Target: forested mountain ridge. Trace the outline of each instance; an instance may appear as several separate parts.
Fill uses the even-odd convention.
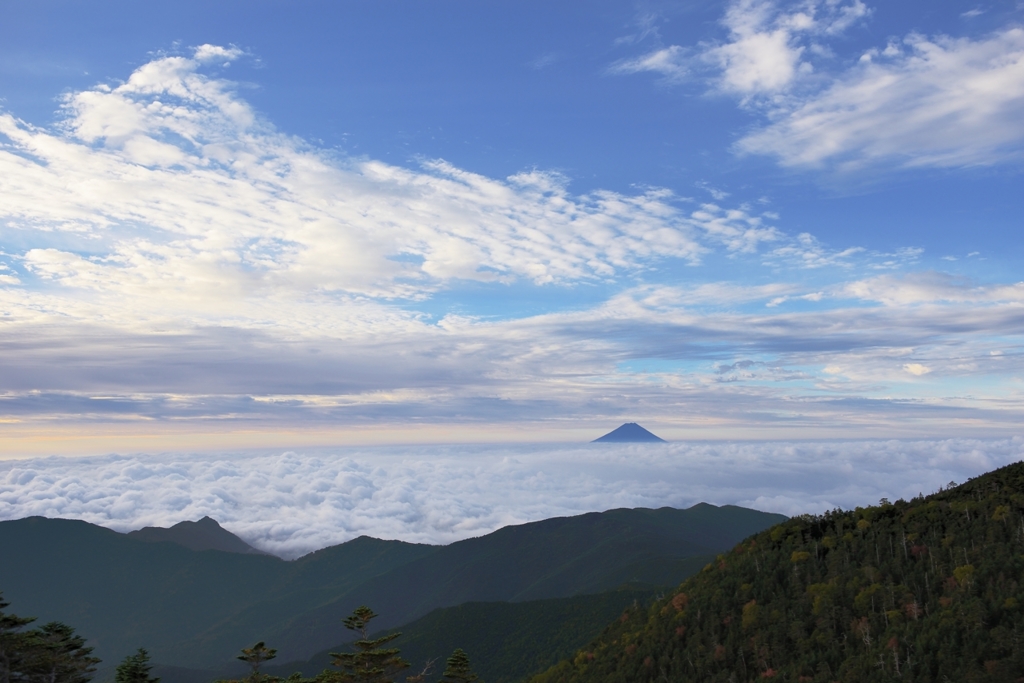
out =
[[[522,602],[469,602],[453,607],[439,608],[412,622],[401,626],[402,636],[393,643],[417,671],[428,661],[440,662],[457,647],[472,655],[474,669],[486,683],[517,683],[563,659],[595,636],[626,607],[636,602],[648,602],[654,598],[656,592],[624,589],[596,594]],[[317,654],[308,661],[266,666],[264,672],[286,678],[297,670],[310,677],[332,666],[330,652],[347,649],[346,645],[337,645]],[[179,677],[161,668],[158,672],[166,683],[185,683],[189,680],[206,683],[209,679]]]
[[[508,526],[484,536],[459,541],[443,547],[439,551],[367,581],[356,590],[295,620],[279,632],[266,637],[284,652],[294,652],[317,645],[314,651],[341,643],[347,635],[340,626],[342,619],[360,604],[371,605],[380,615],[379,628],[398,627],[439,607],[453,606],[472,601],[526,601],[602,592],[627,584],[637,587],[669,587],[698,570],[709,558],[733,545],[736,541],[782,520],[786,517],[733,506],[718,507],[702,503],[687,509],[620,509]]]
[[[233,658],[233,653],[283,621],[355,588],[369,578],[436,551],[436,547],[361,537],[290,562],[268,555],[189,549],[175,543],[149,543],[82,521],[35,517],[0,523],[0,589],[20,613],[72,624],[86,636],[104,662],[117,661],[142,645],[163,661],[193,665]],[[209,650],[197,648],[192,657],[179,657],[174,645],[181,640],[197,640],[209,637]],[[225,632],[221,626],[241,613],[248,615],[248,630]]]
[[[663,599],[645,607],[626,611],[588,646],[531,681],[535,683],[596,683],[662,681],[740,682],[770,679],[811,683],[900,680],[909,683],[1024,681],[1024,464],[1017,463],[927,497],[793,519],[750,538],[724,554]]]
[[[443,546],[429,546],[361,537],[290,562],[269,556],[207,550],[195,551],[174,543],[147,543],[85,522],[37,518],[0,522],[0,589],[21,613],[74,624],[105,662],[117,661],[143,645],[157,663],[196,669],[220,667],[241,648],[263,639],[279,650],[279,661],[302,660],[349,637],[341,621],[358,605],[368,604],[381,614],[379,628],[400,626],[441,607],[472,601],[520,601],[600,592],[623,585],[671,586],[700,568],[708,559],[753,532],[769,527],[784,517],[731,506],[717,507],[701,504],[686,510],[615,510],[506,527],[488,535]]]

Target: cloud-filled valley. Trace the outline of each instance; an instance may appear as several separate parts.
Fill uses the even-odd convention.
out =
[[[300,451],[190,455],[180,453],[0,461],[0,520],[36,515],[80,519],[122,531],[153,525],[164,526],[209,515],[255,546],[290,558],[362,535],[438,544],[481,535],[505,525],[620,507],[688,507],[696,503],[733,504],[790,515],[876,504],[881,497],[909,499],[1024,458],[1024,440],[970,440],[724,443],[699,442],[650,445],[586,445],[372,447]]]

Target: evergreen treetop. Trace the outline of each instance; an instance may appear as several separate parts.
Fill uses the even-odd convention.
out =
[[[84,638],[77,635],[72,627],[59,622],[50,622],[37,629],[23,633],[19,665],[20,671],[11,677],[11,681],[25,681],[29,683],[87,683],[95,672],[95,665],[101,661],[91,655],[93,648],[86,647]]]
[[[279,679],[260,672],[260,668],[263,663],[276,658],[277,649],[267,648],[264,642],[260,641],[250,648],[242,648],[242,654],[236,658],[246,663],[250,666],[250,674],[243,680],[249,683],[266,683],[271,680],[275,681]]]
[[[135,654],[126,656],[118,666],[115,675],[115,683],[159,683],[160,679],[151,677],[149,675],[152,668],[147,650],[143,648],[139,648]]]
[[[461,648],[457,648],[448,659],[446,668],[442,675],[444,681],[454,683],[473,683],[479,678],[471,669],[469,657]]]
[[[388,643],[399,637],[402,633],[393,633],[371,640],[368,635],[369,622],[377,616],[369,607],[360,606],[343,622],[347,628],[358,633],[360,637],[352,644],[355,652],[341,653],[330,653],[333,665],[341,671],[326,671],[321,675],[330,683],[393,683],[393,676],[411,665],[400,657],[398,648],[383,647]]]
[[[21,631],[25,626],[33,622],[34,618],[27,618],[7,613],[3,611],[11,604],[3,599],[2,593],[0,593],[0,683],[8,683],[16,676],[23,653],[25,636]]]

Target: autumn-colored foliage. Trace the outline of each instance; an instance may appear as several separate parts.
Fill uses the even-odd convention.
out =
[[[678,681],[737,683],[773,679],[812,683],[894,681],[906,683],[1004,683],[1024,681],[1024,463],[1018,463],[924,498],[795,518],[748,539],[650,607],[630,610],[585,649],[589,656],[564,662],[534,678],[532,683],[600,683]]]

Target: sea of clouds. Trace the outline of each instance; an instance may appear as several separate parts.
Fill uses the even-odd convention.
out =
[[[786,442],[549,445],[357,447],[283,452],[139,455],[0,461],[0,520],[39,516],[80,519],[124,532],[144,526],[164,526],[209,515],[254,546],[289,559],[363,535],[436,544],[482,535],[506,525],[622,507],[688,507],[698,502],[738,505],[790,515],[876,504],[881,497],[907,499],[1024,459],[1024,437],[997,440],[961,439],[902,441]]]

